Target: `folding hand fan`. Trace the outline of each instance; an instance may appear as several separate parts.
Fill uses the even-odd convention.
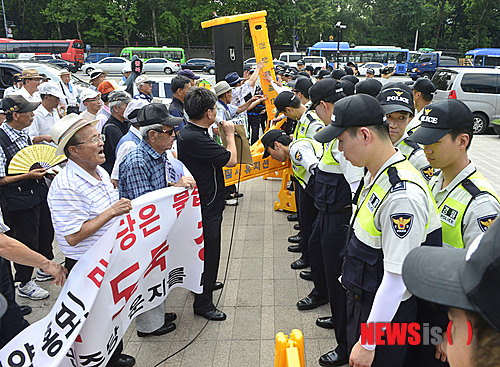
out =
[[[20,150],[12,159],[8,168],[8,174],[17,174],[26,173],[33,169],[42,168],[48,169],[66,160],[65,155],[55,156],[56,148],[50,145],[44,144],[34,144]]]

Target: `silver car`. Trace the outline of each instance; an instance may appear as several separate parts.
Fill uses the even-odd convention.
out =
[[[122,70],[125,66],[130,66],[130,61],[122,57],[107,57],[96,63],[86,64],[82,66],[82,71],[90,76],[93,70],[97,69],[101,69],[106,72],[110,73],[114,73],[121,74]]]
[[[500,69],[462,67],[464,68],[442,68],[437,70],[433,77],[432,81],[435,85],[437,89],[433,100],[440,100],[449,98],[459,100],[465,103],[472,111],[474,118],[474,123],[473,132],[476,134],[484,133],[494,120],[500,119]]]
[[[168,74],[177,73],[180,69],[180,63],[171,61],[167,59],[163,58],[151,58],[143,63],[143,72],[162,72]]]

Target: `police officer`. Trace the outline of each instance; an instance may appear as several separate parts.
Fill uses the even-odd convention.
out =
[[[441,244],[441,228],[434,201],[426,182],[419,173],[392,144],[382,107],[376,99],[367,95],[354,95],[342,99],[336,103],[332,123],[315,136],[316,140],[326,142],[338,137],[339,149],[353,165],[366,168],[367,172],[357,192],[357,208],[352,220],[352,225],[348,240],[341,281],[347,292],[347,342],[351,349],[349,361],[352,366],[403,366],[406,345],[370,345],[361,345],[359,340],[361,323],[382,322],[413,322],[416,316],[416,301],[407,290],[401,275],[402,264],[409,250],[422,244]]]
[[[308,111],[295,94],[291,92],[286,91],[279,94],[276,98],[274,103],[278,111],[284,113],[286,117],[294,120],[298,120],[293,136],[294,141],[305,138],[312,139],[314,134],[324,127],[324,123],[319,119],[314,111]],[[314,206],[313,200],[309,200],[301,184],[294,185],[298,212],[302,238],[297,248],[291,246],[290,251],[295,252],[302,251],[302,257],[291,264],[291,269],[302,269],[308,267],[310,264],[308,244],[313,222],[317,215],[317,212]]]
[[[331,316],[321,317],[316,320],[316,325],[329,329],[334,329],[337,343],[337,347],[320,357],[319,362],[321,366],[335,366],[345,364],[348,356],[346,330],[346,306],[345,291],[338,280],[341,273],[342,261],[345,251],[345,238],[347,226],[352,213],[351,199],[353,190],[355,191],[363,174],[363,169],[350,165],[338,150],[337,142],[335,138],[334,140],[325,144],[325,150],[315,174],[315,193],[314,204],[318,211],[318,217],[313,227],[313,233],[309,242],[311,257],[311,274],[314,285],[313,291],[301,302],[305,304],[307,299],[312,303],[319,294],[326,293],[330,304]],[[339,100],[345,96],[340,82],[332,79],[324,79],[316,83],[309,91],[312,103],[318,115],[326,125],[330,124],[334,106]],[[317,251],[322,256],[311,256]],[[303,271],[300,276],[304,278]]]
[[[412,135],[410,139],[424,145],[424,151],[429,162],[435,169],[440,168],[441,172],[431,179],[430,186],[439,210],[443,229],[443,244],[459,248],[468,248],[476,237],[486,231],[492,222],[497,218],[500,211],[499,197],[491,185],[475,167],[468,157],[467,151],[470,146],[473,134],[473,117],[469,108],[461,101],[450,99],[433,103],[424,108],[424,112],[420,119],[421,125]]]
[[[410,136],[420,124],[420,118],[424,112],[424,108],[432,102],[433,98],[433,94],[436,90],[436,88],[432,81],[427,78],[422,77],[416,80],[412,87],[413,100],[417,113],[407,126],[407,131]]]
[[[433,168],[426,159],[423,149],[416,143],[410,140],[406,132],[406,127],[410,119],[414,112],[411,94],[406,90],[398,88],[391,88],[387,89],[383,89],[377,98],[380,102],[384,110],[389,128],[390,138],[393,144],[412,164],[421,174],[428,183],[434,172]]]
[[[303,76],[299,76],[294,82],[288,83],[292,86],[292,91],[299,99],[303,105],[307,108],[309,107],[311,103],[310,104],[309,89],[312,87],[313,83],[310,78]]]

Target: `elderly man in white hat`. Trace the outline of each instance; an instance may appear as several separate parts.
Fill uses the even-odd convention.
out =
[[[106,79],[106,77],[107,73],[102,70],[103,69],[98,68],[91,72],[90,77],[89,83],[91,84],[89,88],[96,91],[100,83]]]
[[[131,65],[129,64],[123,68],[122,69],[122,79],[119,83],[120,86],[125,84],[125,83],[128,78],[132,73]]]
[[[32,123],[29,127],[29,134],[34,144],[45,142],[51,143],[52,139],[50,135],[50,130],[55,123],[60,120],[60,118],[56,108],[65,97],[59,89],[57,84],[52,82],[47,82],[40,85],[38,89],[42,100],[42,102],[34,112],[34,119]]]
[[[134,95],[133,99],[143,99],[150,103],[152,102],[152,97],[151,95],[152,91],[152,87],[153,81],[148,78],[148,76],[144,75],[139,75],[135,80],[135,85],[137,89],[138,93]]]
[[[78,92],[75,86],[71,81],[71,72],[67,70],[63,70],[59,75],[61,81],[58,83],[62,93],[65,97],[61,99],[63,105],[67,114],[74,113],[80,113],[79,105],[77,100]]]
[[[51,128],[51,136],[54,142],[58,144],[56,155],[66,154],[69,163],[54,179],[48,194],[48,202],[55,231],[61,251],[65,257],[65,266],[70,271],[81,257],[85,255],[86,251],[109,229],[118,216],[130,212],[132,207],[129,199],[120,199],[110,180],[108,173],[99,165],[105,162],[103,136],[98,133],[94,126],[97,121],[88,121],[75,114],[69,114],[59,121]],[[121,353],[124,344],[120,342],[107,366],[131,367],[135,364],[135,358]]]
[[[80,98],[81,102],[86,109],[86,110],[80,113],[81,117],[89,121],[95,120],[97,114],[102,107],[101,94],[99,91],[96,91],[89,88],[84,88],[80,94]]]

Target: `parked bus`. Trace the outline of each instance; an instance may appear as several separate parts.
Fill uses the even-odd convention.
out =
[[[180,48],[169,47],[163,46],[165,47],[128,47],[123,49],[120,54],[121,57],[124,57],[130,60],[133,55],[137,55],[141,59],[145,61],[151,58],[164,58],[173,61],[181,63],[185,63],[186,61],[184,49]]]
[[[495,67],[500,66],[500,48],[481,48],[477,49],[471,50],[465,54],[465,58],[471,61],[472,66],[477,67]]]
[[[77,39],[59,40],[17,40],[5,38],[0,38],[0,58],[6,59],[28,59],[33,56],[46,54],[59,55],[62,59],[73,62],[79,66],[83,65],[84,57],[84,45],[82,41]]]
[[[393,46],[360,46],[350,47],[347,42],[340,42],[339,49],[339,64],[344,64],[350,61],[359,64],[370,62],[378,62],[387,65],[396,65],[396,74],[405,74],[406,70],[406,65],[410,56],[409,50]],[[315,56],[322,56],[326,58],[331,69],[335,68],[337,60],[337,42],[319,42],[308,48],[308,55]]]

